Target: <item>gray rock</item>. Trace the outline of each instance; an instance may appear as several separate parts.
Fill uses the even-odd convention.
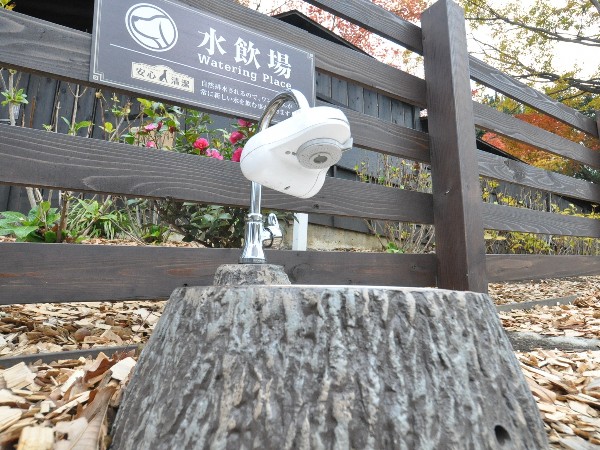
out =
[[[571,337],[563,336],[547,336],[532,332],[520,332],[508,331],[507,335],[514,349],[520,351],[526,352],[531,351],[537,348],[550,349],[558,349],[564,351],[575,351],[600,350],[600,340],[592,338]]]
[[[214,285],[226,286],[243,285],[287,285],[291,284],[289,279],[282,266],[270,264],[226,264],[218,267],[214,279]]]

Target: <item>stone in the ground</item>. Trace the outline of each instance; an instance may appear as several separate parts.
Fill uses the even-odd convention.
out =
[[[564,336],[552,336],[542,335],[538,333],[530,332],[524,332],[508,331],[507,335],[514,349],[518,351],[527,352],[532,351],[538,348],[547,349],[558,349],[562,351],[590,351],[600,350],[600,339]]]

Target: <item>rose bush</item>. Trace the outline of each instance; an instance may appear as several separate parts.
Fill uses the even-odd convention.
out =
[[[245,143],[256,131],[256,124],[240,118],[231,126],[231,130],[210,128],[211,121],[209,115],[194,111],[184,111],[176,107],[168,107],[162,104],[139,99],[145,119],[143,125],[132,129],[124,137],[124,141],[136,145],[197,155],[203,157],[240,162]],[[204,205],[188,202],[178,202],[170,200],[162,200],[154,202],[158,215],[170,228],[182,235],[184,241],[197,241],[208,247],[241,247],[244,233],[246,209],[214,205]]]

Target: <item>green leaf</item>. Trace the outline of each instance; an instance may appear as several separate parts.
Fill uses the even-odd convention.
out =
[[[404,250],[398,248],[398,246],[393,242],[389,242],[387,246],[386,252],[388,253],[392,253],[397,254],[404,253]]]
[[[21,221],[26,219],[25,215],[19,212],[9,211],[4,211],[0,213],[0,215],[2,215],[4,219],[7,219],[15,221]]]
[[[44,234],[44,238],[45,242],[49,243],[53,243],[57,242],[57,233],[56,233],[52,231],[48,231]]]
[[[36,226],[23,226],[21,227],[16,227],[12,230],[14,234],[17,238],[22,239],[26,237],[31,233],[35,232],[39,228]]]
[[[79,131],[80,129],[89,127],[91,124],[91,122],[89,121],[83,121],[76,123],[74,127],[75,131]]]
[[[40,208],[42,212],[47,212],[49,211],[51,206],[50,202],[46,201],[43,201],[39,203],[39,208]]]
[[[54,223],[58,221],[60,217],[60,214],[55,211],[49,211],[46,218],[46,224],[49,225]]]
[[[43,238],[41,236],[34,232],[35,233],[30,233],[30,234],[23,238],[18,238],[17,241],[20,242],[44,242]]]

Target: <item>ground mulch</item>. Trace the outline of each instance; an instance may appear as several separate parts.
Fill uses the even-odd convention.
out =
[[[530,352],[515,352],[540,411],[548,434],[551,448],[581,450],[600,448],[600,348],[594,351],[570,352],[538,349]],[[600,277],[578,277],[572,278],[512,283],[489,284],[489,293],[496,304],[501,305],[537,300],[573,297],[573,301],[567,305],[539,306],[526,310],[515,309],[498,313],[506,331],[533,332],[546,336],[558,336],[600,339]]]
[[[72,448],[74,441],[83,449],[106,449],[110,443],[109,425],[113,419],[129,377],[136,363],[139,350],[110,356],[101,354],[94,358],[65,359],[46,364],[40,361],[27,365],[23,363],[0,369],[0,449],[32,450]],[[0,307],[0,357],[128,345],[143,347],[159,319],[166,302],[134,301],[130,302],[113,302],[22,305]],[[600,448],[600,351],[571,352],[538,349],[530,352],[517,352],[516,356],[540,410],[552,448],[580,450]],[[497,305],[553,298],[575,297],[571,304],[538,307],[528,310],[501,311],[499,315],[506,331],[532,331],[543,335],[591,338],[600,338],[600,277],[581,277],[556,280],[489,284],[489,294]],[[119,240],[108,244],[123,245]]]

